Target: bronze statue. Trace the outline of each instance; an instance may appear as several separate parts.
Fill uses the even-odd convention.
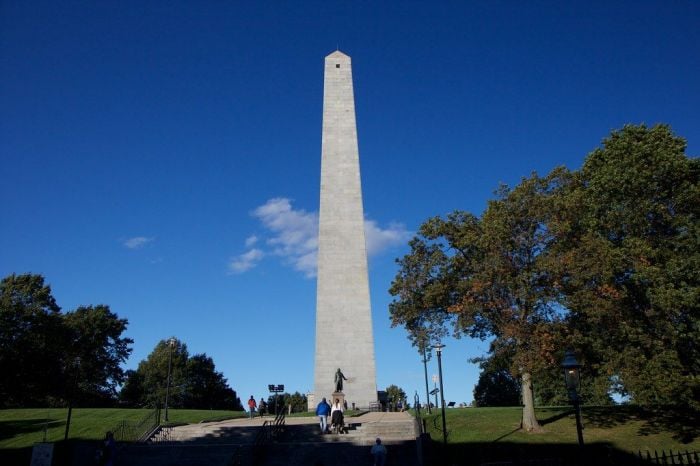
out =
[[[343,380],[348,380],[341,371],[341,370],[342,369],[338,368],[335,374],[335,382],[336,392],[342,392],[343,388]]]

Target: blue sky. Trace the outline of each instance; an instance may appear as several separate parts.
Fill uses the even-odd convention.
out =
[[[127,334],[136,341],[127,368],[134,368],[160,340],[175,335],[187,344],[191,353],[208,353],[242,398],[267,395],[267,384],[285,384],[288,390],[305,392],[313,388],[315,286],[313,261],[319,196],[323,58],[337,48],[352,56],[368,246],[379,389],[396,383],[411,395],[423,385],[423,367],[401,328],[390,329],[387,291],[397,270],[394,260],[407,252],[406,241],[426,218],[459,209],[481,213],[499,182],[514,184],[534,170],[542,174],[561,164],[575,170],[609,132],[628,123],[668,123],[688,141],[688,154],[700,153],[700,3],[691,1],[579,2],[216,2],[72,2],[4,1],[0,6],[0,158],[2,162],[0,245],[0,274],[34,272],[45,276],[64,311],[86,304],[107,304],[130,323]],[[479,371],[467,359],[484,353],[489,342],[449,340],[443,354],[446,400],[470,402]],[[433,361],[428,375],[438,372]]]

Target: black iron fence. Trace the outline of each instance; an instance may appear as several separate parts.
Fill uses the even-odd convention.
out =
[[[112,430],[115,440],[121,442],[137,442],[147,440],[158,428],[160,424],[160,409],[156,408],[150,411],[139,420],[134,421],[126,420],[119,422]]]
[[[644,454],[639,450],[638,455],[641,464],[672,465],[700,465],[700,456],[697,451],[689,452],[674,452],[671,450],[667,453],[663,450],[659,453],[656,449],[653,453],[648,451]]]
[[[148,443],[153,444],[168,444],[172,442],[172,434],[173,426],[161,426],[154,431],[152,436],[148,439]]]
[[[285,420],[284,408],[273,420],[265,421],[255,437],[253,449],[253,464],[258,465],[263,464],[265,460],[265,455],[267,450],[266,446],[272,443],[283,430],[284,432]]]

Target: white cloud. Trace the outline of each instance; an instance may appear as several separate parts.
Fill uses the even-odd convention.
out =
[[[139,237],[134,237],[124,240],[122,245],[129,249],[137,249],[141,248],[147,244],[154,241],[156,239],[153,237],[149,237],[137,236]]]
[[[300,209],[294,209],[289,198],[273,198],[253,210],[252,216],[258,219],[270,235],[264,239],[265,244],[271,247],[271,254],[281,257],[296,270],[310,278],[316,276],[318,241],[318,214]],[[379,226],[375,220],[365,220],[365,231],[368,256],[374,256],[395,246],[405,244],[412,234],[401,224],[392,223],[385,230]],[[265,254],[260,249],[254,249],[238,257],[230,265],[232,270],[240,273],[254,267]],[[252,234],[246,241],[247,248],[261,240]]]
[[[229,265],[230,270],[235,273],[242,273],[256,266],[259,261],[264,257],[264,253],[259,249],[252,249],[247,252],[236,257],[237,258],[232,259]]]
[[[373,256],[393,247],[407,243],[413,233],[407,231],[404,225],[397,223],[391,223],[387,229],[380,228],[374,220],[365,220],[365,231],[367,252],[368,256]]]
[[[264,227],[271,232],[273,236],[267,240],[267,244],[273,247],[273,254],[286,258],[295,269],[303,273],[308,277],[314,276],[316,271],[316,261],[318,241],[318,214],[307,212],[301,209],[294,211],[288,198],[273,198],[254,210],[252,215],[260,220]]]

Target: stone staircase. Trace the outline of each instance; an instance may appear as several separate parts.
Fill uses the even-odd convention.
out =
[[[406,413],[368,413],[362,416],[346,418],[347,433],[321,435],[315,418],[291,418],[276,443],[265,446],[262,456],[254,455],[252,443],[260,425],[243,425],[241,421],[229,424],[199,425],[183,426],[173,429],[170,442],[152,445],[133,445],[123,446],[118,455],[116,466],[305,466],[340,466],[373,465],[370,450],[377,437],[381,438],[389,452],[387,465],[413,466],[417,464],[415,420]]]
[[[389,445],[413,441],[415,441],[417,436],[415,420],[411,417],[407,415],[404,417],[396,417],[388,419],[371,420],[367,422],[363,422],[355,423],[348,431],[348,433],[343,435],[349,441],[356,445],[360,445],[369,446],[373,445],[378,436],[385,445]]]

